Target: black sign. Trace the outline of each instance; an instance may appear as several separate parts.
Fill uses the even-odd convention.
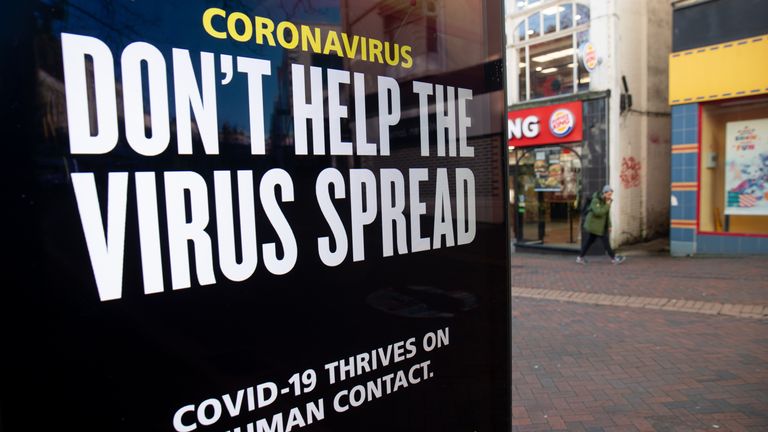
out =
[[[9,281],[2,288],[3,348],[1,430],[202,431],[496,431],[510,428],[510,321],[508,233],[506,218],[504,113],[500,3],[417,1],[49,1],[20,5],[5,15],[2,57],[5,209]]]

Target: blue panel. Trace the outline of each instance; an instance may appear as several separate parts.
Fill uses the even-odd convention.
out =
[[[676,206],[674,206],[670,207],[670,219],[684,219],[684,207],[680,205]]]
[[[688,153],[683,155],[685,160],[685,166],[691,168],[696,168],[698,163],[698,154],[696,153]]]
[[[677,228],[671,228],[670,233],[670,241],[675,241],[692,242],[694,237],[693,230],[689,229]]]
[[[672,256],[684,256],[693,254],[694,250],[694,242],[674,241],[670,241],[670,252]]]
[[[764,254],[768,253],[768,243],[764,242],[762,238],[756,237],[740,237],[740,252],[746,254]]]
[[[740,245],[741,237],[735,236],[721,236],[722,242],[721,253],[730,254],[740,254],[741,250]]]
[[[671,182],[679,182],[682,177],[682,173],[680,169],[676,169],[673,167],[671,171]]]
[[[684,135],[682,127],[681,129],[673,129],[672,134],[672,145],[680,144],[684,144]]]
[[[672,106],[671,112],[673,117],[680,116],[684,114],[685,105],[674,105],[676,106]]]
[[[678,195],[679,202],[682,207],[694,207],[696,203],[696,196],[694,191],[676,191]]]
[[[689,128],[685,129],[683,140],[684,138],[686,144],[687,143],[697,143],[698,141],[698,130],[694,128],[688,129]],[[689,126],[686,122],[687,127]]]
[[[721,247],[722,249],[721,240],[722,236],[698,235],[696,243],[698,244],[696,248],[698,253],[713,254],[721,253]]]
[[[678,156],[678,166],[682,168],[686,168],[687,166],[687,157],[686,159],[687,154],[684,153],[676,155]]]
[[[683,179],[679,181],[689,182],[693,182],[697,181],[697,171],[695,167],[687,167],[682,170],[683,172]]]
[[[674,154],[673,152],[672,156],[671,165],[674,168],[682,168],[684,165],[684,154]]]
[[[683,219],[690,220],[695,220],[696,218],[696,206],[694,205],[686,205],[683,209]]]

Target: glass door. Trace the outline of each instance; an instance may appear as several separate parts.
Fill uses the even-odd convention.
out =
[[[540,147],[516,150],[515,181],[515,237],[519,245],[547,245],[556,247],[577,248],[580,243],[580,215],[578,202],[581,186],[581,167],[580,144]]]

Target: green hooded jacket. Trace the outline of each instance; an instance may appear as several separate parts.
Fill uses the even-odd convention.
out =
[[[607,230],[611,228],[610,213],[611,204],[606,202],[600,192],[596,192],[592,197],[590,205],[590,210],[586,217],[584,224],[585,230],[593,234],[601,236],[605,235]]]

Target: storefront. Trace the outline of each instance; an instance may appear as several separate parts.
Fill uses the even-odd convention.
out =
[[[675,10],[675,50],[670,57],[670,102],[672,106],[672,151],[670,235],[672,253],[676,255],[709,254],[768,254],[768,95],[768,35],[758,27],[768,25],[750,21],[749,16],[766,16],[749,9],[750,5],[743,1],[725,2],[719,1],[680,7]],[[723,16],[724,10],[734,17],[730,22],[726,20],[716,34],[699,32],[695,23],[708,16]],[[748,38],[745,32],[758,31]]]
[[[527,249],[578,250],[581,240],[581,203],[605,182],[607,170],[606,125],[607,95],[586,93],[579,98],[553,103],[550,99],[547,104],[521,109],[511,109],[508,115],[510,176],[509,180],[511,218],[516,249]]]
[[[616,191],[611,209],[613,228],[609,236],[614,247],[664,236],[668,230],[669,198],[669,108],[666,98],[667,68],[669,48],[669,2],[655,0],[646,2],[567,0],[517,0],[507,4],[507,105],[511,118],[509,138],[510,188],[516,193],[510,196],[510,227],[516,250],[531,249],[572,253],[580,248],[581,203],[606,184],[611,184]],[[575,103],[573,131],[559,136],[550,134],[548,123],[552,112]],[[528,110],[538,110],[540,134],[534,141],[523,134]],[[649,53],[643,57],[632,54],[638,52]],[[549,181],[550,185],[542,187],[541,180]]]

